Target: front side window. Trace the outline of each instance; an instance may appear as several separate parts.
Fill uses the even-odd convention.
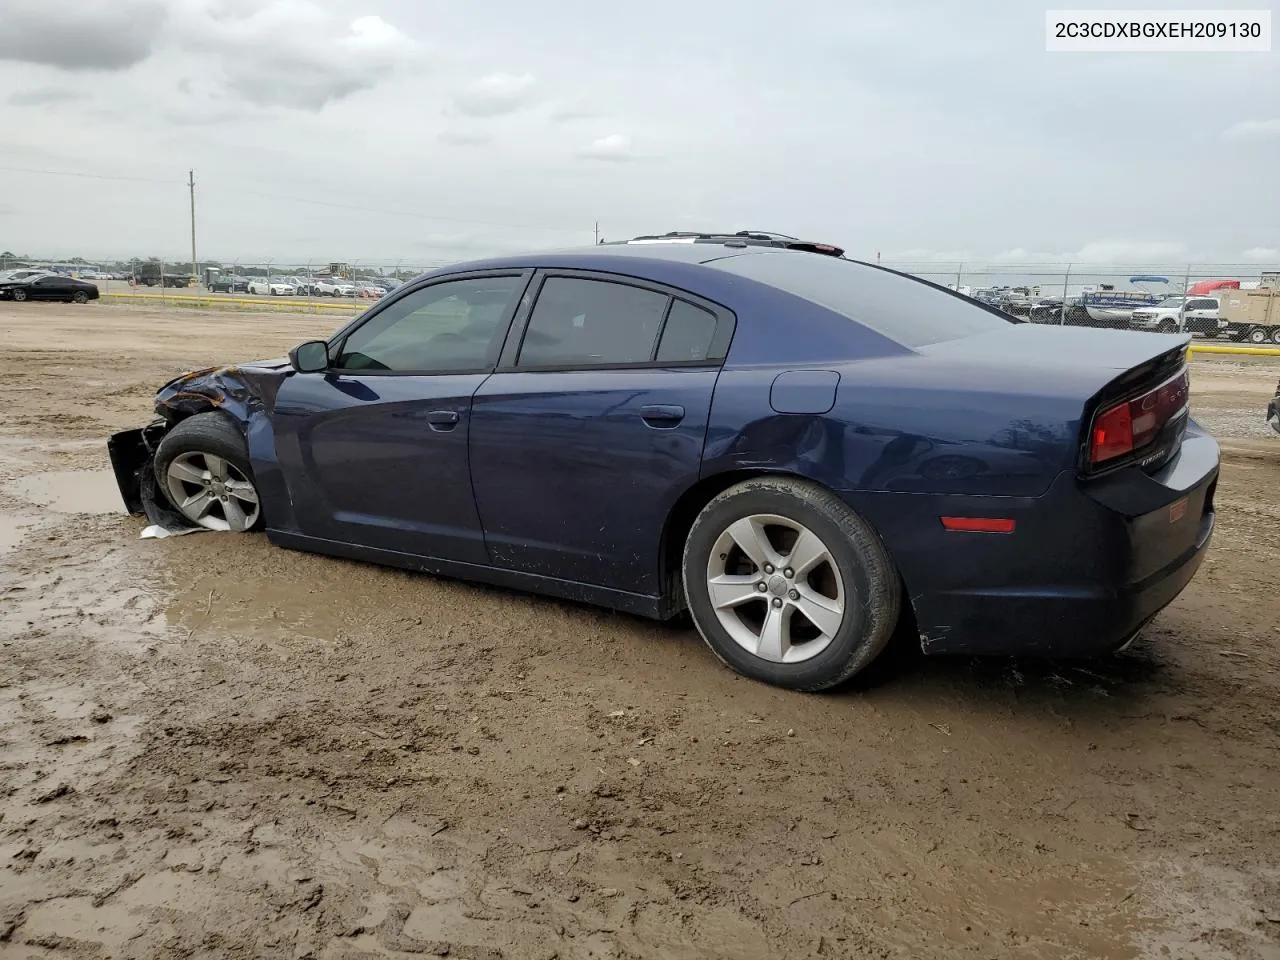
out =
[[[334,368],[355,371],[441,373],[480,370],[492,365],[504,331],[502,322],[524,285],[522,276],[500,276],[445,281],[412,292],[382,310],[346,337],[333,364]]]
[[[544,282],[530,317],[517,362],[518,367],[619,365],[648,363],[652,360],[654,347],[670,298],[665,294],[617,282],[565,277],[549,277]]]

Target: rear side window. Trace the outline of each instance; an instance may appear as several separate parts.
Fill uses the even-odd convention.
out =
[[[648,363],[652,360],[655,345],[670,298],[663,293],[615,282],[565,277],[548,277],[544,282],[532,311],[517,361],[517,367],[568,366],[572,367]]]
[[[706,360],[709,355],[717,324],[717,317],[709,311],[682,300],[677,299],[672,302],[655,359],[660,362],[685,362]]]
[[[840,258],[790,251],[770,251],[727,257],[710,262],[708,266],[764,283],[832,310],[907,347],[916,347],[1002,329],[1012,322],[986,310],[966,298],[932,287],[914,278]]]

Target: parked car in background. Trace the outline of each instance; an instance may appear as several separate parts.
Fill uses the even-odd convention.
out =
[[[209,281],[208,289],[213,292],[234,293],[241,293],[248,292],[249,278],[236,275],[221,275]]]
[[[263,528],[274,544],[527,590],[661,619],[687,611],[716,657],[747,676],[795,690],[828,689],[869,666],[899,629],[929,654],[1097,655],[1124,647],[1188,585],[1205,556],[1214,526],[1220,448],[1189,416],[1188,336],[1027,324],[924,280],[798,242],[790,247],[732,234],[683,241],[609,244],[454,264],[419,277],[321,339],[300,343],[284,358],[196,371],[163,384],[154,401],[159,422],[112,436],[109,448],[122,496],[133,512],[166,510],[177,526],[240,532]]]
[[[314,281],[309,277],[305,276],[287,277],[288,282],[294,286],[296,295],[307,296],[313,295],[314,291]]]
[[[358,281],[355,285],[355,291],[357,296],[362,298],[379,299],[385,295],[387,291],[382,287],[371,281]]]
[[[0,275],[0,283],[9,282],[15,282],[28,279],[39,276],[50,275],[50,271],[30,268],[22,268],[9,271]]]
[[[263,277],[250,280],[247,286],[247,292],[254,295],[287,296],[292,296],[296,294],[296,289],[293,284],[284,280],[277,278],[269,281]]]
[[[316,295],[339,297],[354,297],[356,293],[355,285],[349,281],[340,278],[322,277],[314,279],[313,290]]]
[[[52,274],[38,274],[15,280],[0,281],[0,298],[16,301],[56,301],[82,303],[98,299],[100,295],[97,285],[90,282]]]

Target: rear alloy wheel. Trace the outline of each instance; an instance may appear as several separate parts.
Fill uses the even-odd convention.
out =
[[[154,463],[155,477],[170,503],[191,523],[215,531],[245,532],[263,525],[260,502],[249,463],[244,440],[235,424],[224,414],[212,412],[195,415],[182,421],[166,433],[158,446]]]
[[[891,560],[875,532],[838,497],[818,485],[796,479],[766,477],[745,481],[716,496],[697,517],[686,541],[683,559],[683,580],[689,610],[700,634],[718,657],[735,671],[773,685],[815,692],[839,684],[869,664],[884,649],[897,623],[901,601],[899,580]]]
[[[86,291],[78,291],[73,294],[72,299],[75,304],[83,304],[87,302],[88,298]]]

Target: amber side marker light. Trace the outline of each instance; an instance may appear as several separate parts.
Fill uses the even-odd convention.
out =
[[[968,532],[1009,534],[1014,532],[1016,524],[1014,519],[1008,518],[953,517],[941,517],[942,524],[948,532]]]

